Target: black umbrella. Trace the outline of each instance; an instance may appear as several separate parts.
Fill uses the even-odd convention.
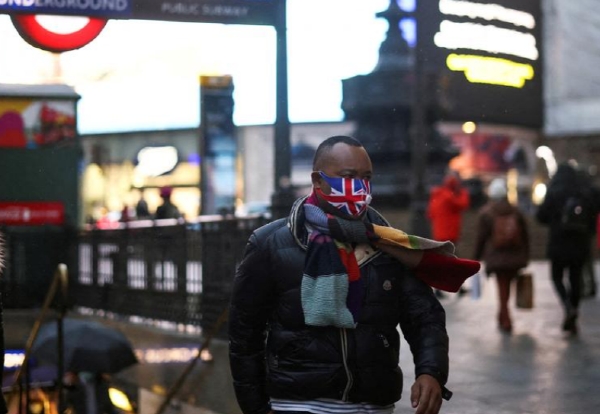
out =
[[[69,318],[63,318],[63,361],[65,370],[77,372],[86,371],[90,372],[115,373],[138,362],[128,339],[119,331],[96,322]],[[58,360],[58,352],[57,348],[58,336],[57,322],[51,322],[41,326],[31,351],[32,355],[44,361],[57,364]]]

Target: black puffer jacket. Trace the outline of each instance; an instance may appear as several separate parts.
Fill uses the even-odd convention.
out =
[[[307,326],[304,322],[300,293],[307,239],[301,198],[297,201],[288,220],[278,220],[255,231],[247,244],[245,255],[237,270],[230,312],[229,336],[230,340],[230,361],[236,394],[240,407],[245,414],[261,414],[270,411],[269,397],[306,400],[328,398],[354,402],[367,402],[383,405],[399,401],[402,390],[402,371],[398,368],[400,340],[397,328],[399,323],[414,356],[416,376],[430,373],[444,386],[448,375],[448,338],[445,326],[445,312],[430,288],[400,263],[384,254],[377,252],[361,265],[361,277],[365,282],[365,293],[362,311],[355,329]],[[370,208],[367,219],[377,224],[388,225],[378,213]]]

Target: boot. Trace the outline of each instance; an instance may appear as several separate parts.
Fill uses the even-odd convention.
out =
[[[565,317],[563,321],[562,328],[563,331],[568,332],[575,334],[577,333],[577,325],[578,311],[568,306],[565,313]]]
[[[502,309],[498,315],[498,325],[500,330],[504,332],[510,333],[512,330],[512,322],[508,312],[508,310],[502,311]]]

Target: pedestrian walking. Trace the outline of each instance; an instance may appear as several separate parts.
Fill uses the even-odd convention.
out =
[[[595,195],[596,193],[590,184],[581,178],[574,166],[568,163],[564,163],[558,166],[556,173],[549,184],[546,196],[536,213],[536,217],[539,222],[549,227],[549,234],[547,248],[547,256],[551,263],[551,276],[556,291],[564,310],[564,318],[562,324],[563,331],[576,334],[578,330],[577,323],[582,286],[582,274],[583,266],[590,254],[590,242],[594,234],[599,205]],[[568,283],[565,283],[565,271],[568,271]]]
[[[455,245],[459,242],[462,226],[462,218],[464,213],[468,208],[470,204],[470,197],[468,192],[461,184],[458,174],[451,170],[445,177],[441,185],[433,187],[431,191],[427,209],[427,215],[431,224],[433,239],[439,241],[450,241]],[[467,291],[461,287],[458,294],[463,294]],[[440,297],[445,296],[437,289],[436,294]]]
[[[498,290],[498,327],[505,332],[510,332],[513,327],[508,305],[510,296],[511,283],[517,276],[519,271],[528,265],[530,257],[529,233],[525,217],[519,209],[508,201],[506,182],[503,178],[495,178],[490,184],[488,191],[489,200],[479,211],[477,225],[477,232],[474,256],[476,260],[484,260],[487,276],[495,276]]]
[[[146,201],[144,193],[146,192],[143,188],[139,190],[140,192],[140,197],[135,207],[136,220],[140,220],[147,219],[151,217],[147,201]]]
[[[477,272],[480,266],[477,262],[458,259],[446,250],[453,245],[415,237],[390,227],[382,216],[370,207],[372,164],[366,151],[358,141],[350,137],[336,136],[323,141],[316,150],[311,177],[313,188],[310,195],[296,200],[288,218],[280,219],[258,229],[251,236],[235,275],[229,325],[230,363],[237,400],[243,413],[368,413],[391,414],[402,393],[403,376],[399,363],[400,336],[397,329],[398,324],[410,346],[415,366],[415,381],[411,388],[410,399],[418,414],[437,414],[444,398],[449,400],[451,393],[445,387],[448,376],[448,337],[445,326],[445,311],[424,279],[438,287],[458,290],[465,278]],[[409,251],[408,256],[396,256],[394,245],[400,253]]]
[[[156,219],[180,218],[181,214],[177,206],[171,201],[172,189],[171,187],[162,187],[160,190],[160,195],[163,200],[162,204],[158,206],[155,215]]]

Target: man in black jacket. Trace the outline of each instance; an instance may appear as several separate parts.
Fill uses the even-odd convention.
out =
[[[558,168],[549,184],[547,193],[535,216],[539,222],[549,227],[549,231],[546,254],[551,263],[551,275],[554,287],[564,311],[564,318],[562,322],[562,330],[570,334],[577,334],[578,328],[577,320],[579,315],[579,306],[581,297],[583,265],[590,259],[591,250],[590,248],[591,240],[595,231],[600,202],[598,192],[577,170],[574,166],[568,163],[562,163]],[[566,272],[569,282],[565,283]]]
[[[313,191],[310,196],[297,200],[288,218],[275,221],[255,231],[249,239],[243,259],[236,273],[230,312],[230,363],[238,402],[244,414],[287,413],[393,413],[395,402],[401,398],[403,377],[399,364],[400,339],[398,325],[410,346],[415,364],[415,380],[409,396],[417,414],[438,414],[443,398],[449,399],[451,393],[444,388],[448,375],[448,338],[445,325],[445,312],[430,287],[403,264],[374,247],[358,235],[355,240],[340,241],[331,223],[363,221],[384,226],[390,225],[374,210],[369,208],[372,167],[368,154],[359,142],[350,137],[336,136],[325,140],[316,151],[312,175]]]

